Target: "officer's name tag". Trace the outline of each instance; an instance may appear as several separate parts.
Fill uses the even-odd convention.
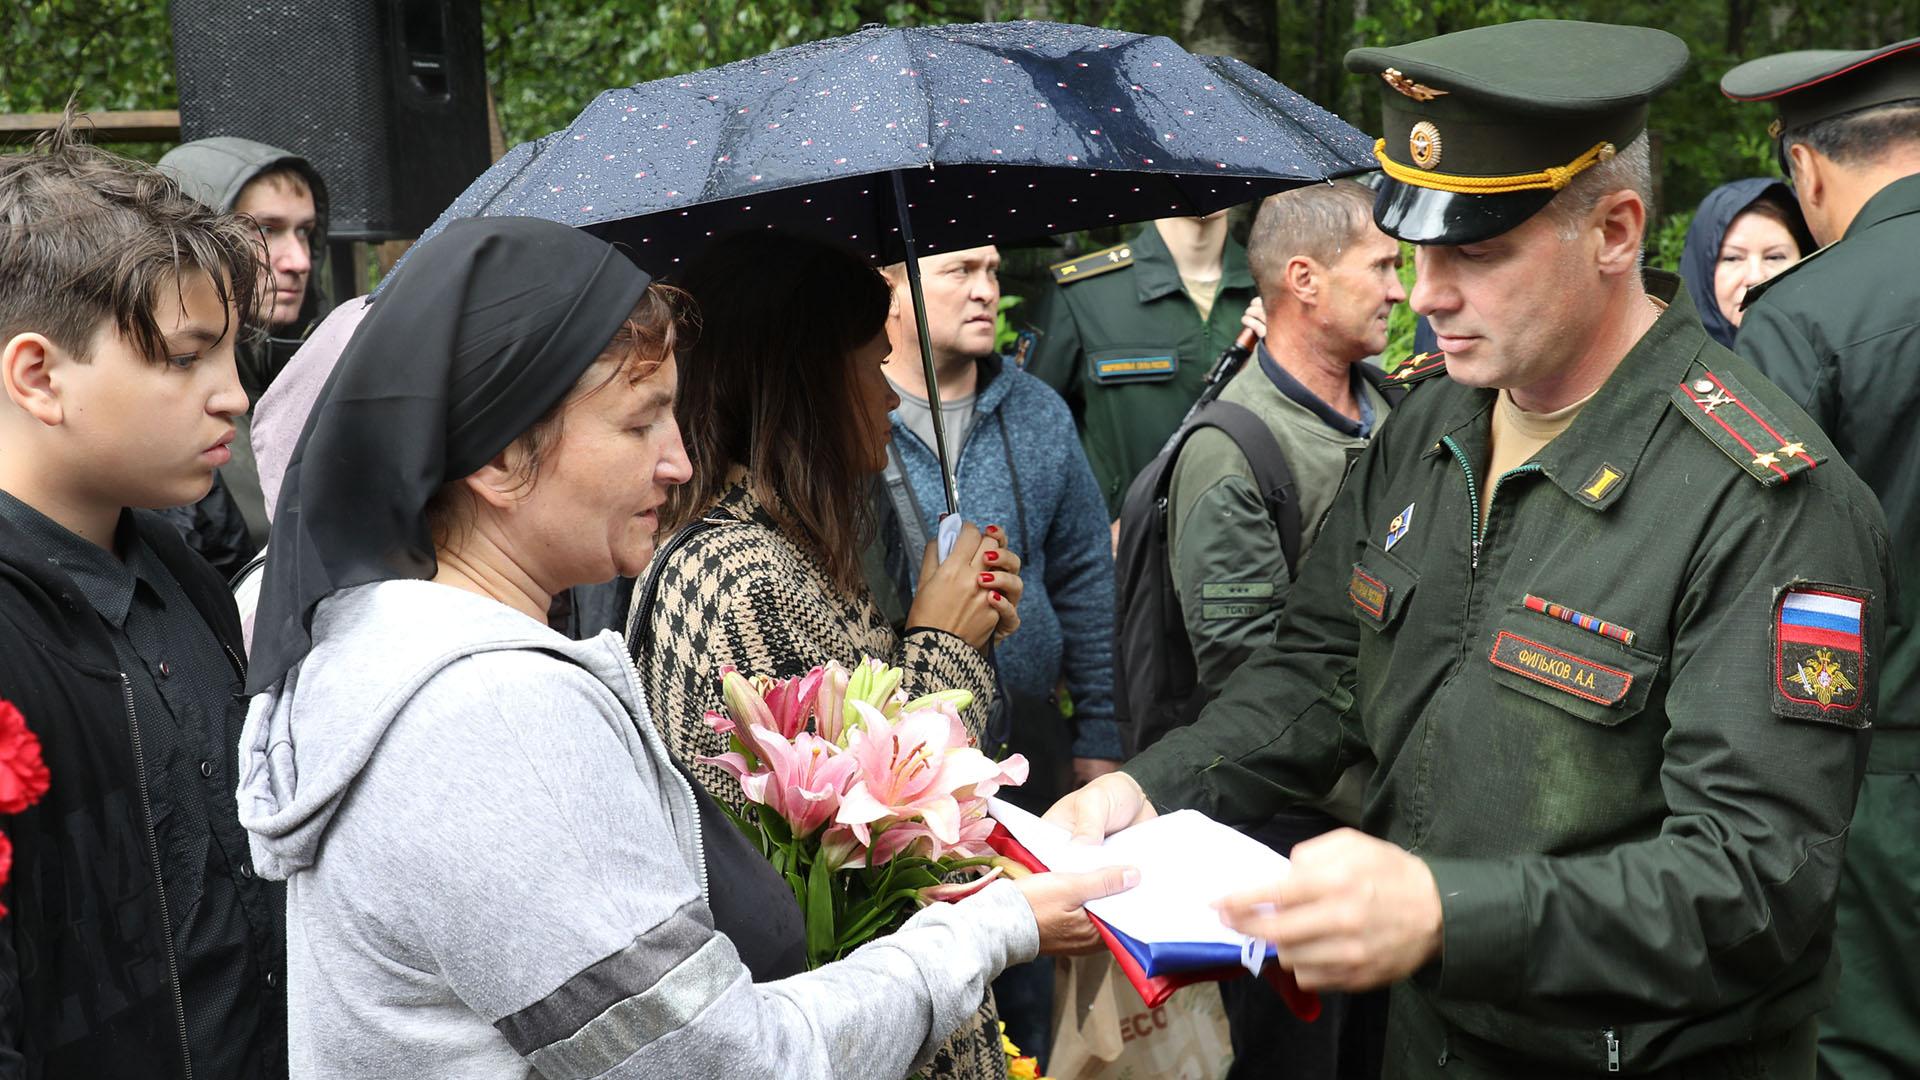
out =
[[[1156,355],[1152,356],[1118,356],[1097,358],[1091,363],[1096,381],[1103,383],[1166,378],[1175,372],[1177,365],[1176,357],[1171,355]]]
[[[1357,608],[1376,620],[1383,619],[1389,594],[1388,585],[1356,565],[1353,570],[1348,589],[1350,598]]]
[[[1496,666],[1587,700],[1610,706],[1620,702],[1631,688],[1633,677],[1631,673],[1586,659],[1504,630],[1499,632],[1489,659]]]

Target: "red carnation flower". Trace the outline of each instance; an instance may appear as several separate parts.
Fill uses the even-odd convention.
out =
[[[49,773],[42,759],[40,741],[26,725],[25,719],[17,707],[0,698],[0,813],[17,814],[37,802],[48,789]]]

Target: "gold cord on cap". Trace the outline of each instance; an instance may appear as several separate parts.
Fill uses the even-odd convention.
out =
[[[1459,176],[1413,169],[1394,161],[1386,153],[1385,138],[1376,140],[1374,154],[1384,172],[1393,179],[1415,186],[1454,193],[1483,195],[1512,193],[1534,190],[1561,191],[1580,173],[1593,166],[1612,159],[1616,152],[1614,143],[1605,141],[1597,144],[1565,166],[1553,166],[1539,172],[1490,177]]]

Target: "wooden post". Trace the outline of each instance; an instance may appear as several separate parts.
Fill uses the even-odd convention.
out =
[[[180,117],[177,110],[109,111],[80,113],[78,127],[88,131],[92,142],[175,142],[180,138]],[[42,133],[55,129],[64,115],[58,112],[0,114],[0,144],[29,144]]]

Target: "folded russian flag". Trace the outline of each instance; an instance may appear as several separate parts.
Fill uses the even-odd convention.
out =
[[[1088,915],[1124,974],[1150,1009],[1163,1004],[1177,989],[1198,983],[1224,981],[1248,974],[1233,947],[1207,943],[1159,943],[1149,946],[1117,931],[1095,915]],[[1291,973],[1271,961],[1262,968],[1262,975],[1299,1019],[1313,1022],[1322,1010],[1316,993],[1300,990]],[[1037,873],[1048,869],[997,822],[987,841],[996,852]]]

